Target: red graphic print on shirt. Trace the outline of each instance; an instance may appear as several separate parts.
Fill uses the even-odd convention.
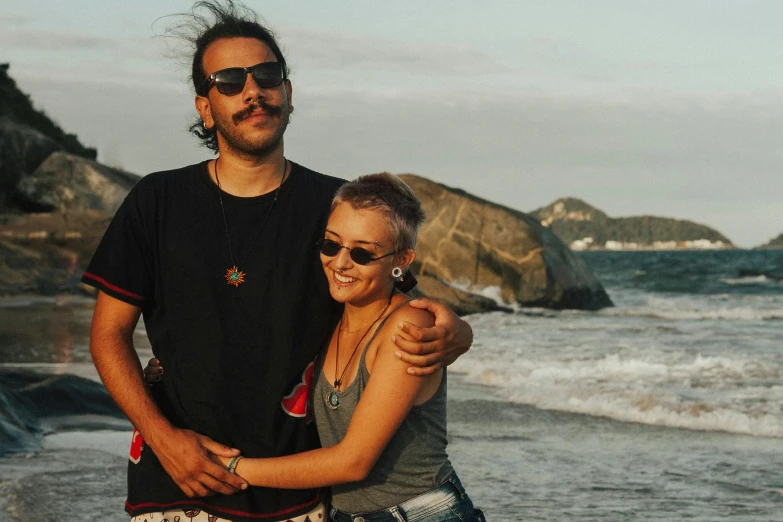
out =
[[[139,463],[144,446],[144,442],[142,437],[140,433],[134,428],[130,449],[129,457],[130,461],[135,464]]]
[[[315,362],[311,362],[306,368],[302,376],[302,381],[296,385],[291,393],[283,398],[281,402],[281,406],[287,414],[297,418],[305,417],[308,423],[311,419],[311,412],[308,404],[308,400],[312,384],[314,368]]]

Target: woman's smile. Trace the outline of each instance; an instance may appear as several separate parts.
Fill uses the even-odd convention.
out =
[[[357,279],[340,273],[336,271],[333,271],[333,277],[337,285],[341,287],[350,285],[351,284],[358,280]]]

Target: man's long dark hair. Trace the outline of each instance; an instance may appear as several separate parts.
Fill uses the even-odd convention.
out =
[[[191,78],[196,95],[208,96],[207,74],[203,67],[203,55],[209,45],[219,39],[239,37],[254,38],[266,44],[275,55],[278,62],[282,65],[284,78],[288,78],[290,71],[273,32],[261,24],[258,16],[253,10],[234,0],[204,0],[195,2],[189,13],[174,15],[182,21],[168,27],[166,32],[188,42],[193,48],[191,71]],[[189,128],[190,132],[199,138],[204,146],[216,153],[219,151],[215,127],[207,130],[199,117]]]

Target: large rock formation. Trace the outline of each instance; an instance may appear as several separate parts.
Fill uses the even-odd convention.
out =
[[[600,283],[573,252],[556,236],[536,219],[521,212],[486,201],[466,193],[414,175],[401,175],[421,200],[428,217],[419,235],[417,251],[418,256],[413,268],[422,292],[442,298],[461,311],[465,301],[475,308],[498,306],[488,299],[477,299],[476,293],[495,286],[505,302],[554,308],[596,309],[613,305]]]
[[[64,151],[84,158],[96,159],[96,149],[82,145],[77,136],[66,132],[41,110],[35,108],[29,96],[20,90],[8,73],[9,64],[0,64],[0,212],[39,212],[51,210],[53,206],[47,203],[42,204],[34,199],[29,199],[18,187],[20,180],[29,175],[51,154],[56,151]]]
[[[667,249],[682,248],[729,248],[733,246],[730,240],[717,231],[707,226],[689,221],[662,217],[644,216],[612,218],[602,211],[581,200],[574,198],[562,198],[544,207],[535,210],[529,213],[574,248],[663,248]],[[582,243],[578,247],[575,243]]]
[[[37,211],[44,211],[49,209],[27,199],[16,187],[21,179],[31,173],[52,153],[64,149],[60,144],[36,130],[6,118],[0,117],[0,212]]]
[[[64,152],[61,145],[34,129],[0,117],[0,212],[33,212],[98,210],[115,211],[128,191],[139,178],[135,175],[105,166],[89,159]]]
[[[31,174],[22,176],[16,187],[18,192],[27,200],[60,212],[92,210],[115,212],[130,189],[140,179],[132,174],[105,166],[94,161],[62,152],[53,152]]]

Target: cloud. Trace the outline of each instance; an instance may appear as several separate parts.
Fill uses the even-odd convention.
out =
[[[505,69],[495,59],[480,51],[466,46],[456,46],[423,42],[412,43],[389,40],[371,36],[294,28],[284,30],[286,47],[295,59],[291,61],[309,70],[319,69],[338,70],[345,68],[358,68],[456,76],[484,75],[491,72],[500,72]]]
[[[101,50],[112,49],[118,44],[116,39],[80,34],[38,30],[34,31],[26,30],[5,30],[0,37],[0,46],[6,49],[11,49],[55,51],[90,50],[96,49]]]
[[[369,94],[357,93],[298,92],[297,117],[289,133],[291,148],[315,168],[349,177],[372,171],[415,172],[521,210],[531,210],[567,194],[583,198],[613,215],[654,214],[690,219],[714,226],[742,244],[751,245],[778,234],[783,218],[778,196],[783,192],[783,158],[776,143],[783,134],[783,93],[762,97],[709,98],[679,97],[653,92],[631,92],[621,96],[551,96],[538,93],[450,92],[395,92]],[[735,220],[744,210],[748,222]],[[751,222],[762,215],[768,220]]]
[[[0,13],[0,26],[15,26],[25,24],[29,22],[31,18],[24,16],[15,14],[5,13]]]
[[[181,88],[187,76],[187,69],[165,58],[165,42],[151,37],[128,37],[111,39],[110,44],[102,44],[110,40],[82,35],[67,35],[61,39],[59,35],[54,38],[38,39],[38,52],[29,53],[30,45],[10,51],[7,58],[12,64],[11,74],[19,81],[45,83],[56,77],[58,82],[82,86],[86,92],[99,89],[113,90],[117,85],[126,85],[134,87],[154,86],[166,90]],[[63,43],[55,50],[50,50],[47,46],[55,46],[58,42]],[[3,34],[0,38],[0,47],[6,39]],[[29,38],[36,38],[42,33],[36,33]],[[24,38],[18,36],[20,44]],[[58,49],[68,52],[58,53]],[[67,47],[67,41],[73,46]]]
[[[722,170],[740,165],[759,170],[775,170],[782,161],[776,145],[783,130],[783,92],[763,97],[680,97],[652,91],[629,91],[622,95],[554,96],[535,92],[454,91],[396,90],[371,92],[314,90],[297,93],[303,112],[311,107],[322,118],[344,123],[344,129],[352,129],[350,121],[379,125],[375,135],[393,130],[397,140],[417,139],[424,131],[444,142],[475,146],[461,148],[466,154],[497,153],[538,169],[653,169],[658,171],[715,168]]]
[[[606,89],[644,87],[666,89],[674,93],[745,92],[764,86],[777,87],[779,82],[772,82],[759,66],[757,57],[750,54],[746,56],[733,45],[732,50],[697,47],[682,52],[671,50],[675,42],[639,43],[631,47],[605,48],[606,41],[572,40],[565,38],[532,35],[519,40],[516,45],[517,79],[544,88],[551,92],[582,94],[586,91],[599,92]]]
[[[50,78],[21,77],[17,78],[21,88],[30,94],[36,106],[42,109],[68,132],[75,133],[85,145],[98,148],[99,160],[122,166],[130,171],[141,175],[151,172],[193,163],[208,156],[206,150],[200,150],[197,140],[189,135],[187,128],[195,113],[192,96],[184,82],[179,88],[161,87],[157,82],[126,84],[122,82],[100,83],[67,79],[53,83]]]

